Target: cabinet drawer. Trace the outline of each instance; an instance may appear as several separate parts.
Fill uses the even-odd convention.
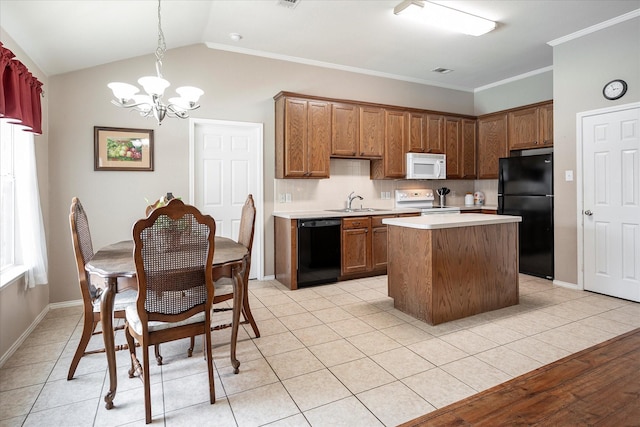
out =
[[[378,216],[373,216],[371,219],[371,225],[373,228],[377,227],[386,226],[386,224],[383,224],[382,221],[383,219],[394,218],[398,216],[396,215],[382,215]]]
[[[369,228],[371,222],[369,217],[352,217],[350,218],[343,218],[342,223],[343,229]]]

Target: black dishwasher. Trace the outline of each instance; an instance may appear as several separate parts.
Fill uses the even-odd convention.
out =
[[[298,287],[335,282],[341,273],[341,253],[340,230],[341,220],[337,218],[324,218],[320,219],[299,219],[297,228],[298,258],[297,283]]]

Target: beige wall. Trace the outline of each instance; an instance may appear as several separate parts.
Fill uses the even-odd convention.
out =
[[[559,45],[554,48],[554,124],[555,254],[555,279],[576,285],[578,278],[577,239],[578,232],[577,215],[583,207],[577,205],[576,182],[590,177],[576,176],[574,182],[565,182],[564,177],[565,170],[576,170],[579,141],[576,141],[576,113],[640,101],[640,18],[636,18]],[[617,101],[606,100],[602,95],[602,88],[607,82],[620,77],[628,82],[629,88],[627,94]]]
[[[553,99],[553,70],[549,70],[535,74],[513,81],[506,82],[500,85],[476,91],[474,98],[474,111],[475,115],[481,115]]]
[[[0,359],[12,347],[25,331],[33,325],[34,320],[47,309],[49,302],[49,285],[37,286],[33,288],[26,288],[23,280],[19,279],[0,289]],[[50,230],[48,218],[49,220],[48,139],[47,133],[48,123],[48,105],[50,97],[48,90],[48,79],[36,65],[4,31],[0,28],[0,35],[3,45],[12,51],[21,62],[42,82],[45,93],[45,97],[41,100],[43,116],[42,124],[43,130],[43,135],[35,136],[35,149],[38,172],[39,191],[42,206],[45,231],[47,235]]]

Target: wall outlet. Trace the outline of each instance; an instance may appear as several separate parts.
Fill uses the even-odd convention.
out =
[[[381,192],[380,194],[380,198],[383,199],[385,199],[385,196],[386,192]]]
[[[391,192],[385,192],[385,199],[389,200],[390,198],[391,200]]]
[[[278,202],[281,203],[285,203],[285,197],[284,193],[279,193],[278,196]]]
[[[291,203],[292,199],[291,193],[285,193],[285,202],[287,203]]]

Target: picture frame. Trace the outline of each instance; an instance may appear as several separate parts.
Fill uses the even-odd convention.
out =
[[[154,133],[153,129],[141,129],[106,127],[94,126],[94,171],[153,171]]]

